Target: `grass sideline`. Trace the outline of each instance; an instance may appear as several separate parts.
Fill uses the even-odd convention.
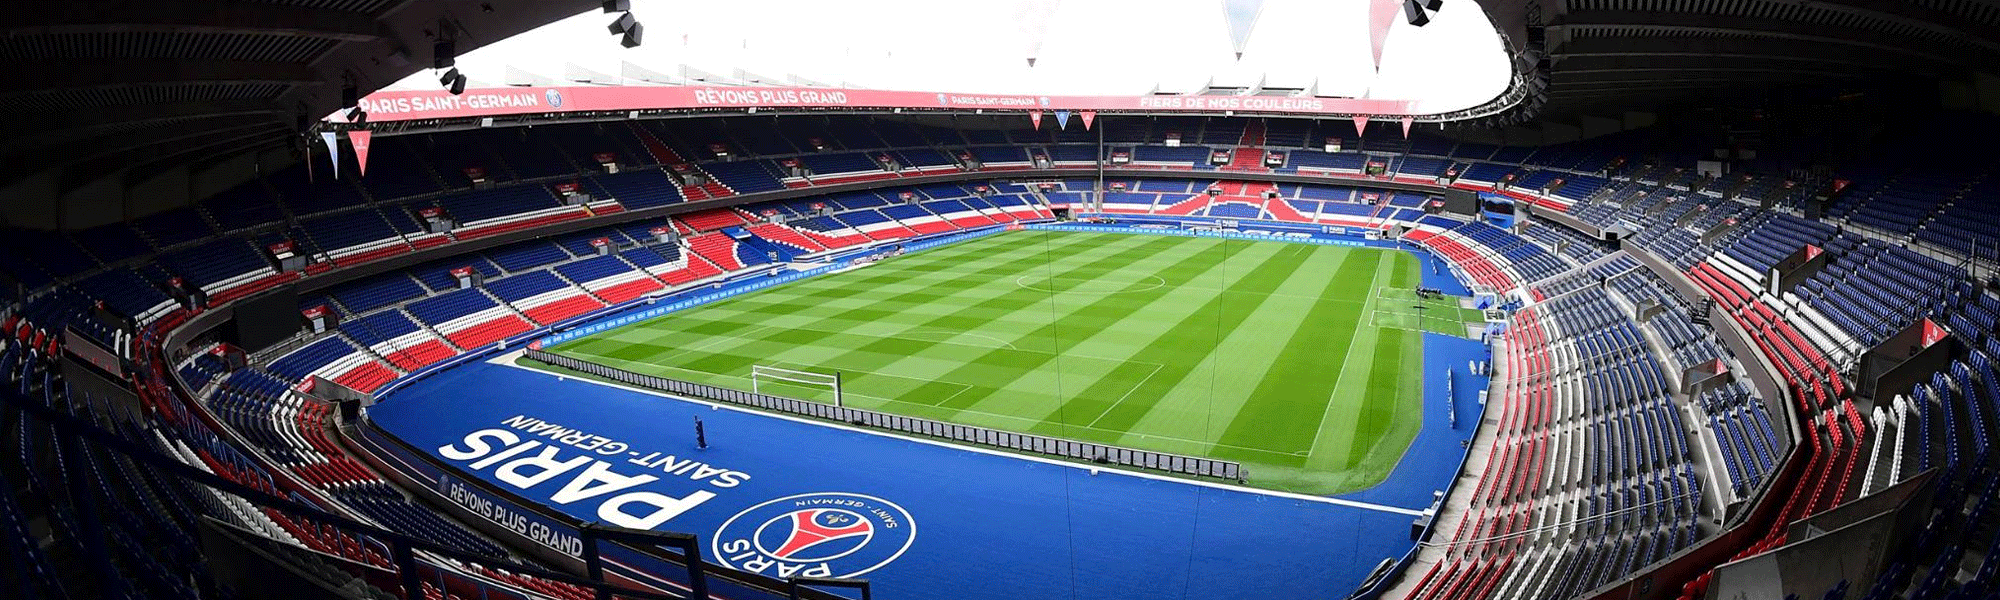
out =
[[[1416,258],[1401,251],[1272,242],[1072,232],[1020,231],[973,240],[721,301],[569,342],[548,350],[633,371],[748,390],[751,364],[843,373],[848,405],[980,426],[1239,461],[1257,487],[1315,494],[1334,494],[1370,487],[1390,473],[1420,426],[1421,330],[1462,334],[1478,312],[1459,309],[1452,300],[1418,301],[1410,291],[1420,280]],[[826,389],[765,383],[764,392],[829,402]]]

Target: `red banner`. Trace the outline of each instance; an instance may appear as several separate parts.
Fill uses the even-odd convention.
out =
[[[1079,112],[1084,130],[1090,130],[1096,116],[1096,111],[1089,110],[1085,110]]]
[[[1028,113],[1034,130],[1038,130],[1041,124],[1043,115],[1042,111],[1036,110],[1030,110]]]
[[[372,132],[364,129],[356,129],[347,131],[348,138],[356,156],[357,168],[360,175],[365,176],[372,138]]]
[[[637,86],[629,87],[522,87],[471,89],[458,96],[446,90],[380,91],[359,100],[373,122],[567,112],[733,108],[859,108],[1126,111],[1214,113],[1228,110],[1249,113],[1398,116],[1418,113],[1416,102],[1404,100],[1254,96],[1050,96],[811,88],[690,86]],[[346,122],[345,112],[328,116],[329,121]]]

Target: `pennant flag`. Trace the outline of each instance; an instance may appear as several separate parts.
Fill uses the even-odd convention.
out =
[[[1230,36],[1235,58],[1240,60],[1244,52],[1249,37],[1260,18],[1264,0],[1223,0],[1224,15]]]
[[[1369,13],[1369,28],[1375,69],[1378,73],[1387,35],[1401,11],[1403,0],[1370,0]]]
[[[1011,21],[1022,42],[1020,49],[1029,67],[1033,68],[1036,64],[1051,21],[1061,0],[1026,0],[1014,4],[1012,8]]]
[[[1369,121],[1369,117],[1365,115],[1357,115],[1352,118],[1356,127],[1358,137],[1365,136],[1365,129]]]
[[[372,132],[364,129],[348,130],[348,139],[353,148],[357,158],[357,171],[364,177],[368,160],[368,154],[372,138]]]
[[[1401,119],[1402,129],[1405,137],[1407,140],[1410,136],[1413,124],[1413,117],[1406,116]]]
[[[338,179],[338,162],[339,158],[337,142],[335,133],[331,131],[321,131],[322,139],[329,152],[329,156],[333,166],[334,179]]]
[[[1042,121],[1043,113],[1039,110],[1030,110],[1029,115],[1034,129],[1039,130]]]
[[[1096,116],[1096,111],[1080,111],[1079,115],[1081,118],[1084,129],[1089,131]]]
[[[1066,129],[1066,125],[1070,114],[1068,110],[1056,110],[1054,113],[1056,117],[1059,129]]]

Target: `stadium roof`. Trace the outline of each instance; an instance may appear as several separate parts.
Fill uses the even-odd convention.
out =
[[[1368,0],[1150,0],[1141,6],[1126,0],[1002,0],[941,6],[929,0],[885,0],[862,3],[792,0],[729,3],[682,0],[634,0],[631,13],[646,28],[645,44],[632,49],[605,42],[608,16],[592,10],[467,54],[457,66],[473,80],[472,87],[587,85],[768,85],[987,94],[1091,95],[1244,94],[1414,100],[1425,114],[1456,111],[1491,101],[1508,87],[1511,64],[1493,25],[1474,4],[1443,8],[1425,28],[1408,24],[1399,11],[1389,14],[1378,68]],[[393,89],[434,90],[438,77],[426,69],[398,83]]]
[[[597,5],[592,0],[273,0],[268,2],[195,0],[24,0],[6,2],[5,35],[0,37],[0,71],[9,75],[0,86],[0,159],[8,163],[0,187],[28,185],[53,195],[120,172],[128,185],[173,167],[291,143],[303,124],[338,108],[346,81],[365,93],[402,77],[430,61],[435,37],[447,31],[461,53]]]
[[[236,156],[304,145],[303,127],[339,108],[347,83],[363,95],[429,70],[433,42],[443,33],[454,37],[461,55],[541,26],[575,18],[589,33],[539,47],[601,48],[597,58],[530,57],[494,71],[468,61],[475,78],[494,85],[529,78],[652,80],[893,88],[915,79],[955,87],[1223,94],[1413,96],[1433,85],[1477,97],[1486,87],[1456,80],[1486,71],[1449,71],[1415,46],[1448,47],[1433,38],[1484,18],[1500,44],[1479,46],[1467,60],[1485,61],[1490,48],[1509,58],[1513,71],[1546,74],[1542,120],[1869,89],[1929,96],[1940,82],[1989,96],[2000,60],[2000,5],[1984,0],[1476,0],[1446,0],[1431,26],[1419,30],[1397,20],[1384,42],[1381,77],[1362,69],[1364,32],[1344,25],[1315,29],[1316,21],[1357,21],[1357,5],[1391,0],[1171,0],[1128,4],[1074,0],[1026,0],[943,7],[919,0],[799,3],[640,2],[636,15],[652,31],[630,61],[603,28],[597,2],[584,0],[24,0],[7,4],[0,60],[10,77],[1,85],[0,194],[10,223],[61,223],[60,215],[104,211],[130,217],[194,199],[223,185],[209,167]],[[255,171],[232,169],[239,181]]]
[[[1714,102],[1808,89],[1822,91],[1921,83],[1983,71],[1990,75],[2000,61],[2000,4],[1986,0],[1548,0],[1530,4],[1524,14],[1530,38],[1546,35],[1541,44],[1549,59],[1550,109],[1559,113],[1597,109],[1629,109],[1678,102]]]

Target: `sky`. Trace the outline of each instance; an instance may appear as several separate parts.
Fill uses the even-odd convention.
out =
[[[1196,92],[1205,86],[1303,88],[1317,95],[1418,101],[1421,112],[1442,112],[1477,106],[1505,91],[1510,66],[1491,24],[1472,0],[1450,0],[1421,28],[1409,25],[1399,14],[1386,42],[1380,72],[1374,69],[1366,21],[1369,0],[875,0],[860,2],[833,0],[633,0],[631,14],[646,27],[641,47],[627,49],[605,28],[616,16],[593,10],[471,51],[456,61],[473,88],[507,85],[642,85],[646,70],[676,83],[697,79],[723,84],[751,78],[770,83],[896,90],[1007,94],[1108,95]],[[437,74],[428,68],[386,89],[437,88]],[[1246,32],[1239,60],[1235,31]]]

